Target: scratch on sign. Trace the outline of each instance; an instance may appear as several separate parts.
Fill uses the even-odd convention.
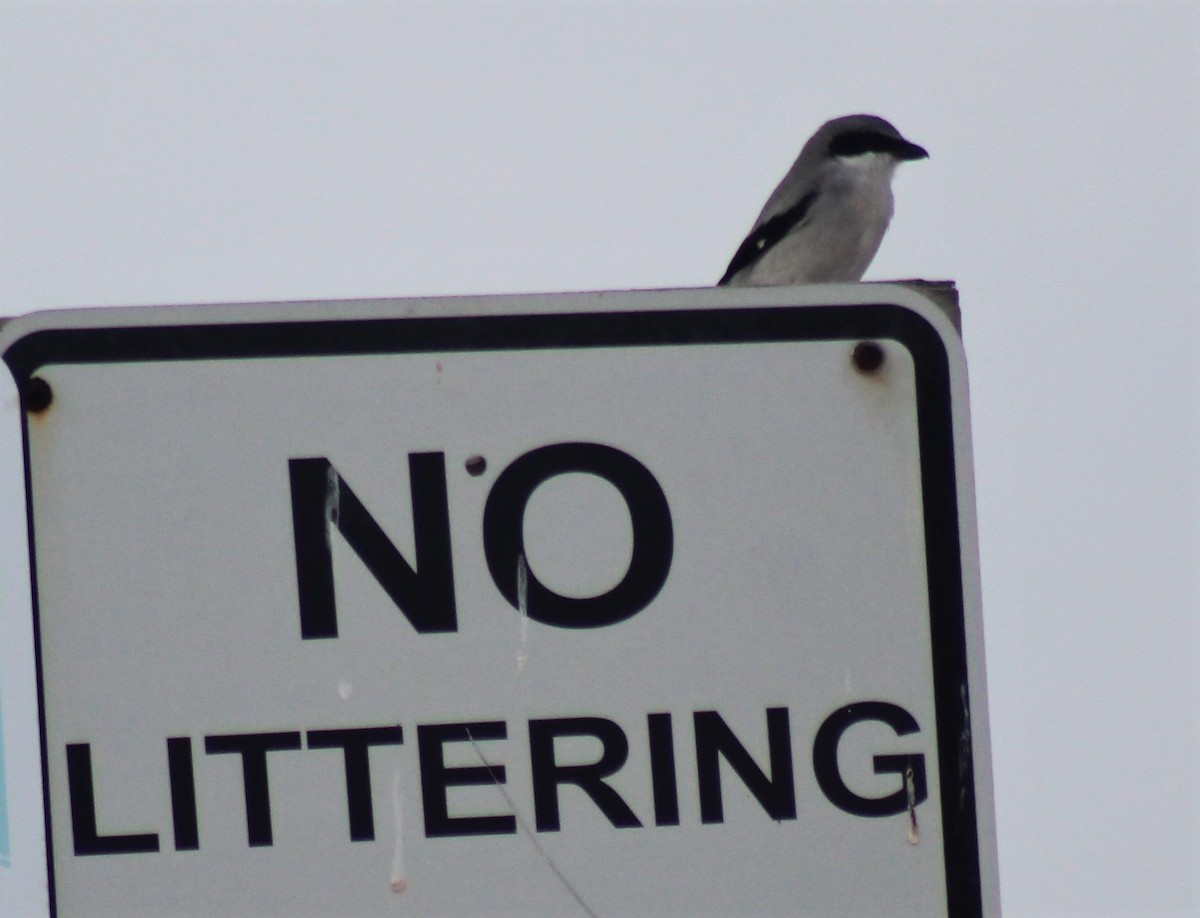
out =
[[[466,735],[480,762],[485,767],[495,786],[513,813],[519,827],[533,847],[546,863],[555,876],[575,900],[586,915],[595,918],[600,918],[587,904],[540,843],[503,784],[498,778],[492,766],[486,759],[468,728]]]

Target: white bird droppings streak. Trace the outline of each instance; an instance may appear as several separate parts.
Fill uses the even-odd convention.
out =
[[[337,526],[340,518],[340,479],[335,469],[330,465],[327,472],[325,513],[327,521],[332,525],[325,527],[325,537],[327,545],[331,543],[331,536],[330,529]]]
[[[403,795],[400,789],[400,769],[394,771],[392,791],[393,812],[395,825],[395,842],[390,885],[392,892],[398,894],[405,892],[407,888],[403,859]]]
[[[909,818],[909,826],[907,839],[910,844],[915,845],[919,844],[919,835],[916,811],[916,792],[913,768],[909,766],[904,773],[904,783],[907,796],[907,806]]]
[[[517,585],[518,607],[520,618],[520,640],[517,652],[517,672],[521,673],[528,658],[528,613],[527,609],[528,595],[528,566],[523,552],[518,554],[517,567]]]

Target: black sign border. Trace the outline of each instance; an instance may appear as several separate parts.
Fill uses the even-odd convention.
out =
[[[33,331],[13,343],[3,355],[22,394],[38,370],[52,365],[329,356],[829,341],[893,340],[910,350],[914,364],[930,624],[932,633],[937,743],[948,915],[952,918],[983,918],[983,904],[970,711],[966,627],[949,358],[940,335],[921,314],[889,302],[836,306],[782,306],[567,313],[370,318],[168,325],[53,328]],[[56,914],[46,729],[37,588],[27,413],[22,424],[44,802],[51,915]]]

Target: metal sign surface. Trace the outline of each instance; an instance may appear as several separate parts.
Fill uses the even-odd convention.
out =
[[[6,325],[0,345],[26,399],[25,437],[52,899],[55,915],[774,915],[993,914],[996,889],[964,369],[959,340],[935,308],[902,287],[834,286],[763,291],[698,291],[89,311],[31,316]],[[860,341],[880,344],[881,367],[851,359]]]

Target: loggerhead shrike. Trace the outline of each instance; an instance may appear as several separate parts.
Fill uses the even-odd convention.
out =
[[[860,113],[825,122],[805,145],[789,171],[771,195],[748,236],[740,246],[718,285],[761,286],[860,280],[877,251],[893,213],[892,176],[899,162],[927,158],[927,150],[906,140],[886,119]]]

